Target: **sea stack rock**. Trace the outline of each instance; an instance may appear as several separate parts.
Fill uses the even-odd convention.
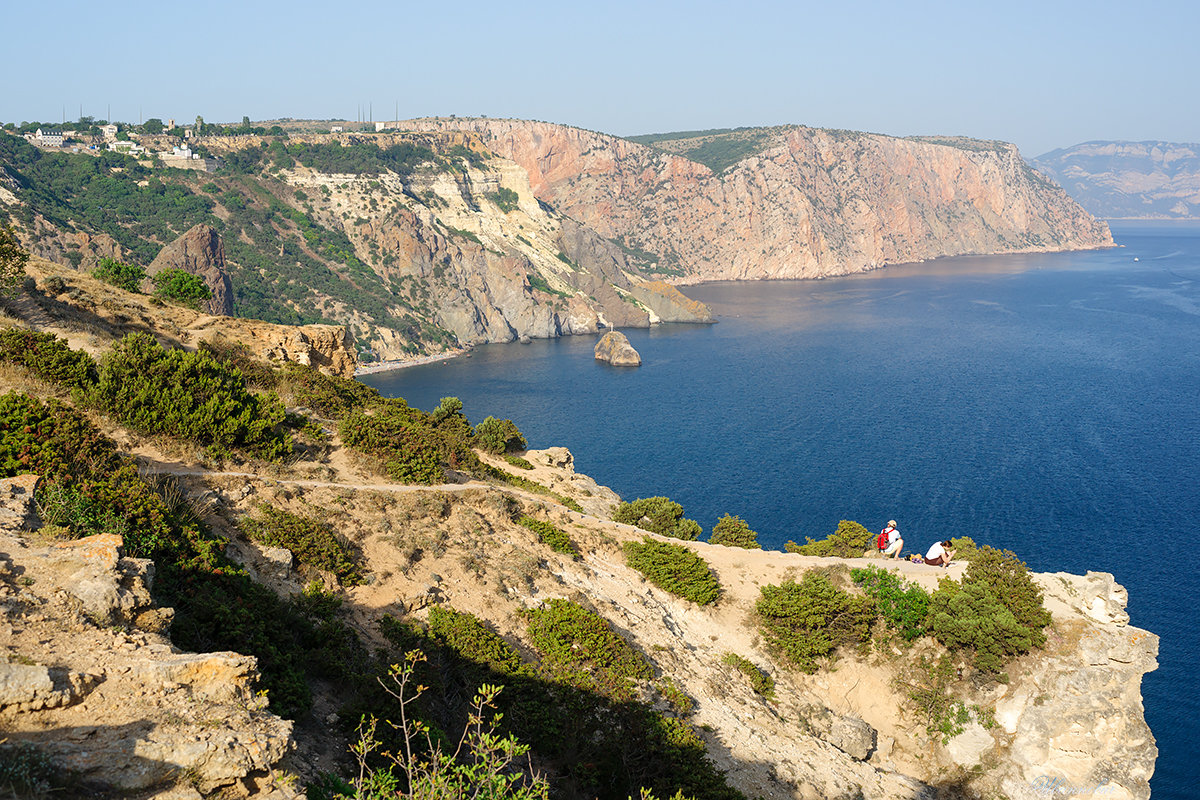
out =
[[[595,359],[609,363],[615,366],[641,366],[641,355],[633,348],[625,335],[617,331],[609,331],[602,336],[595,348]]]
[[[201,310],[214,315],[233,316],[233,288],[226,268],[223,244],[217,231],[207,225],[198,224],[174,241],[163,248],[146,271],[150,277],[167,268],[181,269],[199,277],[213,294]]]

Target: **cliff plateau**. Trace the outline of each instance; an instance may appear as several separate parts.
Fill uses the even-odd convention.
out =
[[[881,135],[795,126],[645,137],[651,145],[557,124],[516,120],[439,118],[402,121],[396,127],[426,131],[466,130],[480,134],[489,148],[524,167],[536,196],[624,246],[644,268],[670,275],[678,282],[782,278],[814,278],[951,255],[1061,250],[1111,246],[1111,233],[1050,181],[1026,166],[1013,145],[960,138],[896,138]]]

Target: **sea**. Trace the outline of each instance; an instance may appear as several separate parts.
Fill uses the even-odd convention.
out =
[[[895,518],[910,550],[956,535],[1015,551],[1034,571],[1109,572],[1128,589],[1131,623],[1161,636],[1159,668],[1142,681],[1145,712],[1160,750],[1152,785],[1154,798],[1195,798],[1200,770],[1191,746],[1200,740],[1200,681],[1189,672],[1200,651],[1200,382],[1200,223],[1112,222],[1115,248],[1056,254],[954,257],[825,280],[714,283],[685,287],[686,294],[711,306],[718,323],[623,330],[644,360],[640,368],[615,368],[593,360],[594,336],[477,347],[468,357],[364,377],[362,381],[429,411],[445,396],[457,396],[473,423],[490,415],[515,421],[533,449],[564,445],[574,454],[576,467],[627,499],[666,495],[708,531],[724,513],[743,517],[768,549],[829,535],[844,518],[876,531]]]

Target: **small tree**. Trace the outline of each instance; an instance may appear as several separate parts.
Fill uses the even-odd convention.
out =
[[[501,420],[488,416],[474,428],[475,442],[479,447],[487,452],[497,455],[512,451],[524,450],[526,446],[526,441],[515,424],[509,419]]]
[[[93,272],[93,277],[130,292],[139,292],[141,283],[146,278],[146,271],[142,266],[128,264],[107,257],[101,258]]]
[[[726,514],[717,523],[714,527],[710,539],[710,543],[747,549],[762,549],[757,540],[757,533],[749,528],[748,524],[739,517]]]
[[[25,268],[29,255],[20,245],[12,231],[0,225],[0,295],[10,295],[20,286],[25,275]]]
[[[692,519],[683,518],[683,507],[665,497],[640,498],[631,503],[625,502],[620,503],[614,512],[613,521],[633,525],[656,534],[686,540],[696,540],[702,531],[701,526]]]
[[[817,659],[830,655],[836,647],[842,644],[866,641],[876,609],[868,597],[853,595],[835,586],[825,574],[819,571],[809,571],[799,580],[761,587],[761,597],[755,606],[761,632],[768,643],[804,672],[815,673],[818,667]]]
[[[872,533],[856,521],[841,520],[835,532],[821,541],[806,537],[807,543],[799,546],[790,540],[785,546],[785,551],[810,556],[852,558],[861,557],[872,540]]]
[[[180,269],[172,268],[167,268],[158,273],[152,278],[155,288],[155,296],[196,310],[200,309],[202,303],[211,298],[212,294],[209,289],[199,277]]]

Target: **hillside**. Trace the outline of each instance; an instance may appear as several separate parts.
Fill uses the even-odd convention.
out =
[[[1057,181],[1092,214],[1107,218],[1167,219],[1194,219],[1200,217],[1200,145],[1154,141],[1134,142],[1094,141],[1048,152],[1032,160],[1034,166]]]
[[[658,134],[629,140],[556,124],[518,120],[439,118],[395,122],[401,130],[479,133],[488,148],[525,168],[536,197],[620,243],[642,269],[660,271],[679,283],[712,280],[809,278],[852,273],[892,264],[962,254],[1049,251],[1111,246],[1111,233],[1050,181],[1026,165],[1012,144],[948,137],[895,138],[874,134],[796,126]]]
[[[0,323],[0,553],[1,642],[8,658],[0,666],[0,771],[65,796],[195,798],[333,797],[338,786],[387,762],[349,757],[364,715],[417,715],[452,750],[479,684],[500,684],[501,729],[534,748],[505,774],[544,798],[625,800],[647,786],[657,798],[883,798],[1039,797],[1048,785],[1103,787],[1108,797],[1147,798],[1156,750],[1142,715],[1140,677],[1156,666],[1157,636],[1128,626],[1125,591],[1106,574],[1029,576],[1019,561],[981,546],[947,569],[889,562],[904,597],[865,594],[847,570],[883,565],[880,560],[773,552],[668,538],[616,520],[614,493],[577,472],[565,448],[525,452],[516,426],[491,419],[472,429],[461,407],[448,400],[429,414],[294,361],[262,363],[257,342],[289,338],[287,329],[255,323],[241,351],[237,327],[199,352],[163,349],[157,342],[193,345],[195,314],[123,292],[105,306],[106,285],[39,261]],[[963,623],[982,613],[995,629],[970,647],[944,644],[967,631],[912,611],[947,601]],[[418,700],[387,679],[388,664],[408,664],[425,691]],[[805,585],[817,591],[796,608],[779,597]],[[382,723],[374,732],[394,752],[404,743]],[[648,506],[636,524],[658,529],[664,515]],[[1046,613],[1033,629],[1014,622]],[[833,536],[859,536],[848,523]],[[980,656],[1001,657],[1000,673]],[[863,553],[861,537],[843,555]]]
[[[645,327],[662,321],[711,322],[709,310],[630,265],[620,249],[577,222],[536,201],[522,169],[485,151],[471,135],[207,136],[193,140],[193,146],[221,159],[217,173],[179,169],[158,160],[111,153],[49,152],[8,134],[0,135],[0,220],[9,223],[32,253],[86,270],[105,257],[149,267],[164,250],[184,236],[215,241],[200,268],[189,262],[180,267],[207,274],[211,289],[230,298],[233,315],[284,324],[339,324],[351,331],[364,360],[404,358],[486,343],[594,332],[613,326]],[[149,151],[171,148],[171,138],[144,136],[139,140]]]

